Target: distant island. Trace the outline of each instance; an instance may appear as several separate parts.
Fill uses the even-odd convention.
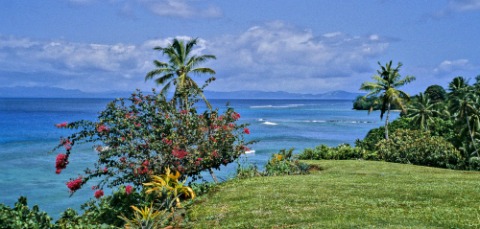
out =
[[[112,98],[127,97],[132,93],[129,91],[116,91],[92,93],[80,91],[81,90],[70,90],[53,87],[0,87],[0,98]],[[293,93],[281,91],[272,92],[256,91],[249,91],[246,90],[242,91],[223,92],[207,91],[203,92],[208,99],[311,99],[334,100],[355,100],[358,95],[364,95],[361,93],[356,93],[338,90],[324,93],[314,94]]]

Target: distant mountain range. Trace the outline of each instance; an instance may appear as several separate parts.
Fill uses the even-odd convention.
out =
[[[53,87],[0,87],[0,98],[108,98],[129,97],[132,92],[122,91],[117,91],[94,93],[90,93],[77,90],[70,90]],[[212,99],[312,99],[335,100],[353,100],[358,96],[364,94],[360,93],[355,93],[338,90],[319,94],[311,94],[291,93],[282,91],[274,92],[252,91],[243,91],[223,92],[205,91],[204,93],[207,98]]]

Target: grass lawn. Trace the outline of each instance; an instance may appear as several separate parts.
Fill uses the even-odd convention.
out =
[[[480,228],[480,172],[458,171],[392,163],[367,161],[326,161],[308,161],[308,163],[317,165],[322,169],[307,175],[272,177],[259,177],[241,180],[232,180],[220,185],[217,190],[199,198],[189,211],[191,228]]]

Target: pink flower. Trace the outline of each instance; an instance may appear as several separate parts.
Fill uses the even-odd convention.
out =
[[[94,194],[95,198],[99,199],[99,198],[103,196],[104,194],[103,190],[99,189],[101,190],[97,190]]]
[[[64,154],[58,154],[56,158],[56,163],[55,168],[56,166],[56,173],[59,174],[60,174],[61,170],[66,168],[67,164],[69,163],[68,160],[68,155]]]
[[[133,190],[133,187],[131,185],[127,185],[125,188],[125,191],[127,195],[131,194]]]
[[[60,123],[54,125],[58,128],[63,128],[67,127],[68,123],[67,122],[64,122]]]
[[[103,170],[104,173],[107,173],[108,172],[108,168],[106,166]]]
[[[246,134],[250,134],[250,130],[248,128],[244,128],[244,133]]]
[[[71,179],[68,183],[67,181],[67,186],[70,190],[71,194],[72,193],[81,188],[83,182],[83,178],[81,176],[76,179],[72,180]]]

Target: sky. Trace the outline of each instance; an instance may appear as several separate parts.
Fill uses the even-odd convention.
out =
[[[241,90],[284,91],[295,93],[311,93],[315,94],[338,90],[357,92],[363,82],[369,81],[379,68],[378,61],[383,65],[392,59],[394,66],[400,61],[403,65],[400,71],[401,76],[413,75],[417,80],[400,88],[412,94],[424,91],[429,85],[438,84],[445,87],[455,76],[463,76],[470,79],[471,84],[480,72],[480,0],[261,0],[88,0],[2,0],[0,6],[0,87],[54,87],[94,92],[148,90],[158,86],[152,81],[144,81],[146,73],[154,69],[153,60],[167,61],[154,47],[166,47],[173,38],[184,39],[199,38],[194,54],[214,54],[218,59],[203,63],[201,67],[209,67],[216,71],[216,80],[206,88],[212,91],[237,91]],[[192,75],[201,83],[206,76]]]

